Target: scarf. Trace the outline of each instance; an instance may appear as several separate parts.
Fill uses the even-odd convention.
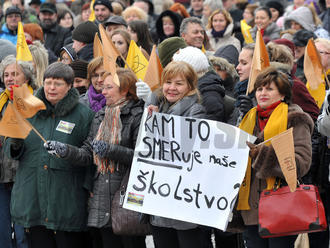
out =
[[[120,110],[123,106],[127,104],[128,100],[125,98],[120,100],[115,104],[106,107],[105,111],[105,115],[103,120],[100,125],[95,140],[102,140],[108,143],[113,144],[120,144],[121,140],[121,133],[122,125],[120,117]],[[108,173],[108,172],[113,173],[115,169],[118,171],[118,162],[117,165],[114,161],[103,158],[99,158],[94,152],[94,162],[97,166],[99,172],[103,174]]]
[[[264,131],[264,140],[267,140],[274,136],[281,133],[287,129],[288,113],[288,105],[282,101],[273,111],[270,116],[265,126]],[[238,201],[237,210],[251,210],[248,202],[250,193],[251,173],[251,159],[249,156],[248,163],[246,173],[239,192],[239,197]],[[248,133],[252,135],[256,124],[257,114],[257,107],[253,107],[245,116],[240,124],[239,128]],[[273,189],[275,182],[275,178],[271,177],[266,179],[267,183],[267,189]],[[271,142],[268,142],[264,145],[269,145]]]
[[[4,107],[8,100],[12,99],[12,91],[9,91],[6,87],[5,91],[2,92],[0,96],[0,113],[1,113]],[[33,90],[31,86],[29,85],[28,84],[28,88],[31,94],[33,94]]]
[[[265,127],[268,121],[270,116],[275,108],[282,102],[280,101],[278,101],[269,106],[265,109],[261,108],[258,104],[257,107],[258,124],[259,126],[261,132]]]
[[[260,31],[263,38],[264,36],[265,29],[260,29]]]
[[[105,98],[102,94],[103,93],[97,93],[94,88],[93,85],[91,85],[88,90],[88,98],[90,103],[91,109],[95,112],[97,112],[104,107],[106,103],[106,99]]]
[[[214,38],[222,38],[225,32],[227,27],[225,29],[220,31],[215,31],[212,27],[211,33]]]

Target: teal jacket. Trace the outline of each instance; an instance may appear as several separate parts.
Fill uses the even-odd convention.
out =
[[[40,225],[52,230],[69,231],[81,231],[85,229],[87,218],[87,201],[90,189],[87,183],[91,174],[92,162],[91,156],[81,157],[73,161],[62,159],[47,153],[42,141],[32,130],[19,149],[14,151],[11,146],[10,153],[11,157],[19,160],[19,165],[17,170],[15,183],[12,191],[11,204],[11,213],[13,222],[28,228],[34,226]],[[39,112],[33,117],[29,121],[41,134],[46,140],[54,140],[74,146],[81,147],[87,136],[94,114],[90,109],[79,102],[79,94],[76,89],[72,88],[64,98],[53,107],[45,98],[44,89],[40,88],[36,94],[46,105],[47,109]],[[10,139],[7,143],[8,148],[10,145]],[[60,128],[60,123],[65,124]]]

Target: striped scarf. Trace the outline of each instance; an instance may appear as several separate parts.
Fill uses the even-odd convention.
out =
[[[127,104],[128,100],[125,98],[120,100],[115,104],[106,106],[104,118],[100,125],[95,140],[102,140],[110,144],[120,144],[121,140],[121,133],[122,125],[120,117],[120,109]],[[94,162],[97,166],[99,172],[103,174],[108,173],[108,172],[112,173],[116,170],[118,170],[118,162],[117,164],[113,161],[106,158],[99,158],[94,152]]]

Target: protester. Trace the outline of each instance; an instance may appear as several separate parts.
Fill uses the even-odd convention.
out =
[[[93,7],[95,15],[95,24],[97,25],[101,23],[102,24],[112,15],[113,11],[113,9],[110,1],[106,0],[96,0],[94,3]]]
[[[41,41],[35,40],[30,46],[29,44],[29,49],[31,53],[33,61],[34,73],[35,78],[36,80],[36,84],[37,88],[39,88],[43,86],[43,79],[44,73],[46,69],[48,66],[48,55],[47,51],[44,47],[40,42]]]
[[[212,0],[205,0],[203,3],[202,22],[205,27],[208,23],[208,20],[212,13],[216,10],[221,9],[223,8],[222,1]]]
[[[30,123],[48,140],[45,144],[35,132],[31,132],[26,139],[9,139],[11,157],[19,161],[15,183],[12,191],[11,212],[13,222],[22,225],[30,231],[28,237],[31,248],[40,247],[71,247],[76,248],[84,246],[84,231],[86,227],[88,192],[92,189],[88,186],[90,182],[88,175],[91,164],[91,157],[69,153],[67,148],[72,145],[80,147],[87,136],[93,117],[93,112],[79,102],[79,94],[72,86],[74,75],[70,66],[57,62],[50,65],[46,70],[44,76],[44,86],[37,91],[36,96],[46,105],[46,110],[41,111],[31,118]]]
[[[275,24],[279,17],[281,17],[284,13],[284,8],[281,2],[277,1],[268,1],[266,4],[266,8],[267,6],[270,10],[272,15],[272,20]]]
[[[105,29],[108,35],[111,36],[113,32],[114,31],[120,29],[126,30],[127,28],[127,24],[123,17],[114,15],[115,16],[110,16],[104,23]]]
[[[0,135],[0,200],[0,247],[13,247],[12,236],[12,221],[10,211],[10,205],[12,188],[15,180],[16,171],[18,166],[18,162],[12,159],[5,152],[4,146],[6,137]],[[23,61],[16,61],[16,59],[13,55],[9,55],[1,61],[0,68],[1,79],[4,83],[5,89],[0,96],[0,118],[2,119],[9,103],[12,99],[12,87],[16,85],[20,86],[27,83],[30,92],[32,93],[36,87],[33,74],[33,68],[32,63]],[[21,223],[17,226],[15,221],[14,227],[17,241],[24,242],[24,229]],[[23,244],[16,244],[20,247],[23,247]],[[28,246],[26,241],[25,241],[24,247]]]
[[[106,100],[102,94],[102,92],[104,81],[103,76],[105,72],[103,65],[103,57],[97,57],[92,60],[88,65],[87,72],[88,70],[88,74],[87,76],[89,84],[89,88],[88,88],[87,92],[80,97],[80,102],[81,102],[90,108],[95,112],[97,112],[102,109],[105,105],[106,104]]]
[[[135,20],[137,21],[132,21],[128,24],[128,28],[127,30],[130,34],[132,40],[134,40],[139,47],[142,47],[150,56],[150,54],[152,50],[153,43],[150,32],[149,33],[148,25],[146,22],[139,20]]]
[[[203,0],[190,0],[190,9],[189,7],[188,12],[191,17],[195,17],[200,18],[202,17],[203,9]]]
[[[249,26],[254,27],[255,23],[254,22],[255,15],[254,11],[259,7],[257,4],[248,4],[245,8],[243,14],[243,18]]]
[[[199,94],[197,88],[197,75],[191,66],[184,62],[170,62],[164,69],[162,76],[162,83],[160,88],[150,96],[146,104],[146,105],[150,114],[154,111],[162,113],[170,114],[188,117],[200,118],[204,118],[205,116],[204,108],[199,103]],[[180,247],[198,248],[203,246],[203,233],[198,225],[196,224],[156,216],[152,216],[150,222],[152,226],[152,232],[155,245],[157,248]]]
[[[70,64],[75,60],[77,59],[77,55],[75,51],[72,47],[72,44],[69,44],[69,45],[62,47],[60,51],[59,61],[60,61],[65,64]]]
[[[110,38],[111,38],[113,43],[124,59],[126,59],[128,52],[130,44],[131,38],[130,34],[127,31],[123,30],[115,30],[112,34]],[[117,64],[121,67],[123,67],[126,65],[120,56],[117,60]]]
[[[276,238],[260,238],[258,231],[258,207],[260,190],[264,189],[268,186],[273,189],[275,183],[270,183],[269,177],[275,177],[285,181],[283,173],[277,159],[273,147],[262,144],[258,145],[259,143],[280,133],[293,126],[293,133],[295,156],[297,171],[297,177],[300,178],[308,172],[311,161],[311,135],[314,126],[311,118],[296,105],[291,103],[291,85],[286,75],[270,66],[260,73],[257,78],[254,85],[254,89],[258,105],[246,114],[239,127],[243,130],[258,137],[255,144],[249,143],[251,161],[248,165],[246,176],[252,182],[243,186],[240,190],[237,210],[240,210],[241,215],[246,226],[243,236],[247,248],[262,247],[293,247],[297,236],[283,236]]]
[[[185,18],[182,22],[180,28],[180,36],[183,38],[187,45],[196,47],[200,49],[202,48],[205,36],[206,35],[203,26],[202,22],[199,18],[195,17],[191,17],[189,18]]]
[[[137,20],[142,20],[147,22],[148,20],[148,15],[141,9],[137,7],[131,6],[130,6],[123,11],[122,16],[128,24],[130,21]]]
[[[90,207],[88,218],[88,226],[92,228],[92,234],[97,237],[98,233],[101,237],[99,247],[110,247],[141,248],[145,247],[145,237],[141,236],[123,236],[115,235],[111,228],[111,202],[115,193],[119,188],[124,175],[130,168],[133,158],[134,150],[144,106],[144,102],[137,99],[135,82],[138,80],[130,70],[121,68],[116,70],[120,82],[120,86],[115,84],[111,75],[108,71],[103,75],[104,85],[102,92],[106,101],[106,107],[101,109],[95,116],[87,141],[92,147],[94,165],[96,168],[94,184],[92,195],[89,200]]]
[[[161,42],[165,39],[170,37],[179,36],[180,36],[180,26],[182,19],[180,15],[176,13],[169,10],[166,10],[160,14],[156,22],[156,30],[157,34],[154,38],[154,40],[157,44]]]
[[[74,18],[72,13],[68,10],[63,10],[58,16],[58,24],[63,27],[71,30],[71,32],[74,28],[73,24],[73,20]]]
[[[22,21],[22,15],[21,11],[18,7],[14,6],[13,6],[6,8],[5,17],[5,23],[2,25],[0,35],[0,39],[5,39],[11,42],[15,45],[16,45],[17,39],[17,34],[18,22]]]
[[[214,11],[209,18],[208,24],[207,27],[207,34],[209,38],[209,41],[211,46],[214,51],[218,50],[221,47],[231,44],[235,46],[238,52],[239,51],[241,50],[241,46],[240,41],[236,38],[235,38],[233,34],[233,30],[234,26],[233,21],[229,13],[224,9],[220,9],[215,11]]]
[[[87,72],[88,62],[81,60],[74,60],[70,65],[74,72],[74,78],[73,87],[77,89],[80,95],[85,94],[89,86],[88,80],[87,77]]]

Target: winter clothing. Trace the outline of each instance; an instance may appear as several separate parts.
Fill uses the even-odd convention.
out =
[[[66,52],[68,54],[72,61],[74,61],[78,58],[76,53],[72,47],[72,44],[68,44],[70,45],[67,45],[61,48],[60,53],[61,56],[63,52]]]
[[[73,30],[72,35],[72,39],[86,44],[93,43],[95,35],[98,31],[98,28],[93,22],[87,21],[80,24]]]
[[[330,8],[328,8],[323,12],[321,13],[319,17],[321,20],[323,24],[323,28],[330,34]]]
[[[226,59],[229,63],[235,66],[235,68],[237,67],[238,63],[239,51],[234,45],[230,44],[231,45],[221,46],[214,54],[214,56]]]
[[[77,77],[84,78],[82,79],[87,79],[87,72],[88,62],[81,60],[75,60],[77,61],[73,61],[70,65],[74,72],[74,76]]]
[[[276,9],[279,13],[279,17],[281,17],[284,13],[284,8],[282,4],[280,2],[276,1],[268,1],[266,4],[266,5],[268,8],[272,8]]]
[[[112,24],[123,25],[126,27],[127,27],[127,23],[122,16],[121,16],[113,15],[115,16],[110,16],[104,23],[105,26],[107,26]]]
[[[167,38],[172,37],[180,37],[180,26],[182,19],[182,17],[178,14],[169,10],[166,10],[160,14],[156,22],[156,25],[157,39],[153,39],[159,43],[160,43]],[[163,17],[169,17],[172,21],[174,25],[174,32],[172,35],[168,36],[164,34],[163,25]]]
[[[57,9],[55,4],[48,2],[44,2],[46,3],[42,3],[40,6],[40,12],[49,12],[55,14],[53,13],[57,13]]]
[[[2,26],[2,29],[0,35],[0,39],[4,39],[9,41],[13,44],[16,45],[17,41],[17,30],[13,31],[8,29],[7,25],[5,22]]]
[[[112,11],[113,13],[113,9],[110,1],[106,0],[96,0],[93,6],[93,9],[95,9],[95,6],[98,5],[103,5],[109,9],[111,13]]]
[[[11,6],[7,8],[5,14],[5,19],[6,19],[8,15],[13,14],[19,14],[22,18],[22,14],[20,9],[16,6]]]
[[[92,84],[91,84],[85,95],[83,95],[81,96],[79,101],[90,108],[95,112],[97,112],[103,108],[105,106],[106,102],[105,97],[101,94],[103,93],[97,93],[94,88]]]
[[[234,37],[233,32],[234,25],[233,23],[229,23],[226,28],[222,36],[221,34],[220,37],[217,37],[212,34],[212,30],[209,30],[205,33],[208,35],[210,44],[213,50],[217,50],[221,47],[228,45],[234,45],[238,52],[239,51],[241,50],[241,46],[240,41],[236,38]]]
[[[329,103],[328,98],[330,91],[327,91],[327,92],[324,103],[323,102],[322,113],[318,116],[317,123],[318,131],[323,135],[329,137],[330,135],[330,114]]]
[[[242,210],[240,211],[244,221],[245,225],[258,225],[258,204],[260,191],[266,188],[266,178],[273,177],[278,177],[284,179],[284,177],[272,146],[267,146],[263,145],[253,161],[252,162],[252,170],[249,202],[250,210]],[[313,122],[309,116],[303,112],[299,106],[294,104],[290,105],[289,104],[287,129],[293,127],[293,132],[295,151],[296,156],[297,174],[298,178],[300,178],[308,172],[311,160],[311,134],[313,130]],[[254,129],[253,135],[257,136],[256,144],[260,143],[264,140],[263,136],[264,132],[261,133],[257,124]]]
[[[0,61],[1,61],[6,57],[9,55],[13,55],[16,56],[16,48],[13,43],[5,39],[0,39]]]
[[[188,46],[187,45],[182,37],[172,37],[166,39],[158,45],[158,53],[160,61],[163,67],[164,68],[165,68],[167,64],[171,62],[173,56],[180,48],[184,48]]]
[[[78,59],[83,60],[89,62],[94,58],[93,55],[93,42],[91,43],[89,43],[80,50],[78,51],[77,55]]]
[[[275,24],[277,23],[272,22],[272,23],[268,25],[264,31],[263,37],[264,41],[266,39],[272,40],[280,38],[280,33],[281,29]],[[257,28],[257,26],[256,26],[251,29],[251,34],[253,39],[256,40]]]
[[[207,58],[205,54],[199,49],[195,47],[189,46],[188,47],[180,49],[173,55],[173,61],[182,61],[187,63],[191,65],[197,73],[203,72],[207,71],[209,67],[209,63]]]
[[[120,113],[121,111],[120,118],[122,123],[121,136],[121,141],[119,145],[110,145],[111,160],[118,162],[118,170],[116,170],[112,173],[107,173],[103,174],[97,171],[95,172],[94,179],[93,196],[89,200],[89,205],[88,226],[99,228],[111,227],[111,218],[110,213],[111,205],[111,201],[115,193],[119,187],[126,170],[130,168],[133,159],[133,155],[141,118],[143,113],[144,102],[140,101],[136,102],[132,100],[121,108]],[[91,144],[94,138],[96,137],[99,127],[105,116],[105,107],[95,115],[87,141]]]
[[[63,231],[80,231],[84,230],[86,226],[87,210],[87,200],[90,189],[91,190],[89,178],[92,162],[91,155],[82,153],[74,154],[68,153],[66,158],[64,159],[48,154],[39,137],[32,131],[23,142],[19,149],[15,149],[11,146],[10,153],[12,157],[19,160],[19,165],[16,176],[16,180],[12,192],[11,207],[11,211],[13,222],[23,225],[26,228],[37,226],[44,226],[48,229]],[[76,89],[72,88],[68,91],[67,95],[53,107],[46,99],[43,86],[35,95],[44,102],[46,106],[46,110],[40,111],[33,117],[29,121],[41,134],[46,140],[55,140],[71,146],[81,147],[87,137],[90,125],[93,118],[93,112],[83,105],[79,103],[79,95]],[[63,122],[72,125],[66,125],[63,129]],[[10,139],[7,146],[11,143]]]

